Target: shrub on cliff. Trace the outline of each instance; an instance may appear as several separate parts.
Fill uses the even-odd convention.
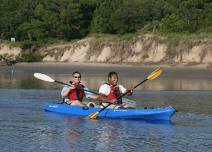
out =
[[[41,62],[43,58],[43,56],[38,53],[32,53],[24,52],[24,54],[23,52],[21,56],[22,62]]]

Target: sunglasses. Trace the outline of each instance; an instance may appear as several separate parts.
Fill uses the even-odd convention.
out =
[[[74,76],[74,78],[81,78],[81,76]]]

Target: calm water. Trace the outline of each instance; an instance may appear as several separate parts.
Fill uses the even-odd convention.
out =
[[[13,71],[12,75],[10,70],[2,73],[0,73],[0,151],[3,152],[47,151],[55,152],[96,151],[142,151],[155,152],[192,151],[196,152],[205,151],[211,151],[212,147],[212,95],[211,78],[209,77],[200,79],[197,71],[197,77],[193,76],[191,81],[188,75],[179,78],[171,77],[162,77],[157,80],[147,83],[136,90],[134,94],[130,99],[137,101],[137,108],[148,107],[174,106],[179,111],[174,116],[171,123],[156,123],[141,121],[117,120],[99,120],[93,121],[75,117],[69,117],[62,115],[46,112],[41,108],[46,101],[59,102],[60,85],[46,83],[36,80],[32,76],[33,70],[24,72],[20,71]],[[90,75],[83,81],[94,90],[106,79],[101,75],[94,74],[95,79]],[[145,78],[144,74],[140,77],[135,73],[132,78],[125,74],[121,80],[124,85],[134,85]],[[50,73],[51,77],[64,81],[68,79],[69,75],[65,74]]]

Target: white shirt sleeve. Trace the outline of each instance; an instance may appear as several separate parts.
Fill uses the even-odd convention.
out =
[[[110,86],[106,84],[103,84],[99,89],[99,93],[106,95],[106,96],[109,95],[110,91]]]
[[[61,93],[65,91],[71,87],[67,85],[64,85],[63,89],[62,89]]]
[[[119,85],[120,90],[122,94],[126,92],[127,89],[121,85]]]

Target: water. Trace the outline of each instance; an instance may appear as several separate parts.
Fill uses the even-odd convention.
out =
[[[129,99],[137,101],[137,108],[150,107],[173,106],[179,111],[174,116],[171,123],[157,123],[142,121],[118,120],[99,120],[93,121],[75,117],[70,117],[53,113],[45,112],[42,107],[45,102],[49,101],[56,102],[60,101],[59,95],[61,86],[56,84],[46,83],[32,78],[33,68],[32,71],[28,71],[23,74],[16,71],[12,74],[7,71],[0,74],[0,152],[15,152],[38,151],[45,152],[49,151],[53,152],[102,151],[124,151],[130,152],[135,151],[154,152],[193,151],[191,152],[211,151],[212,147],[212,99],[211,78],[193,78],[193,83],[199,80],[205,84],[196,83],[184,84],[184,90],[181,88],[183,84],[179,85],[170,83],[172,82],[167,77],[159,79],[153,83],[162,87],[155,87],[149,82],[144,86],[137,89],[134,94]],[[96,91],[96,85],[105,78],[100,75],[96,75],[95,82],[91,76],[83,80],[90,87]],[[124,75],[122,82],[125,86],[129,83],[137,83],[141,78],[136,75],[132,77]],[[51,73],[52,76],[60,80],[67,80],[69,75],[65,74],[61,74]],[[180,78],[180,82],[189,82],[187,76],[184,78]],[[171,79],[177,81],[177,78],[171,77]]]

